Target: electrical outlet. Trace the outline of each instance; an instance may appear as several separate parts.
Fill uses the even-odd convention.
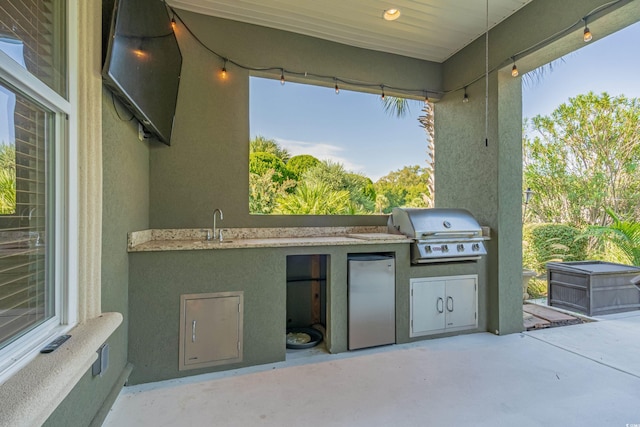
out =
[[[97,350],[98,357],[95,361],[92,366],[92,373],[93,377],[98,376],[102,377],[106,371],[108,367],[109,363],[109,344],[105,343]]]

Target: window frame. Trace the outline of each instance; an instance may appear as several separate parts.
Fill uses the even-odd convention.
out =
[[[66,0],[66,36],[64,40],[67,48],[67,98],[60,95],[0,50],[0,78],[20,91],[35,102],[50,110],[54,115],[55,130],[51,154],[54,160],[54,183],[46,183],[54,186],[54,210],[53,225],[55,232],[55,244],[49,247],[54,253],[54,316],[0,350],[0,384],[33,359],[38,353],[40,349],[55,337],[68,331],[78,323],[78,237],[79,233],[78,216],[78,122],[77,117],[78,105],[78,3]]]

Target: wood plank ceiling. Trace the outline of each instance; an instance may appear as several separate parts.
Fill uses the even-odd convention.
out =
[[[171,7],[223,18],[289,31],[354,46],[437,62],[443,62],[484,33],[487,27],[487,2],[489,28],[494,26],[527,4],[530,0],[308,0],[166,0]],[[396,21],[385,21],[382,16],[385,10],[395,7],[401,11],[401,16]]]

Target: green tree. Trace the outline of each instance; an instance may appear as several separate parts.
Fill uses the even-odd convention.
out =
[[[289,153],[273,140],[259,136],[250,141],[249,170],[249,212],[255,214],[268,214],[273,212],[277,199],[282,197],[296,185],[296,174],[290,171],[285,163],[290,157]]]
[[[268,153],[272,154],[286,163],[289,159],[291,157],[289,151],[279,145],[276,141],[272,139],[268,139],[262,136],[258,135],[254,139],[250,141],[250,153],[260,153],[258,152]]]
[[[254,173],[250,173],[249,180],[249,212],[253,214],[269,214],[273,213],[274,208],[278,199],[286,196],[288,191],[296,186],[296,181],[292,180],[286,180],[280,183],[273,179],[274,170],[270,169],[261,175]]]
[[[602,252],[607,248],[608,244],[612,245],[622,253],[623,261],[636,266],[640,266],[640,222],[635,221],[623,220],[610,208],[604,208],[611,220],[611,224],[603,226],[591,226],[579,237],[592,237],[596,239]],[[616,259],[609,259],[612,261],[619,261]]]
[[[249,171],[254,174],[261,175],[265,175],[266,173],[270,173],[272,180],[279,183],[283,183],[285,180],[294,178],[294,174],[288,170],[284,162],[274,154],[265,152],[256,152],[250,154],[249,165]]]
[[[330,161],[322,161],[314,167],[308,170],[302,176],[301,181],[314,186],[326,185],[332,191],[337,192],[346,191],[349,195],[352,208],[359,213],[373,213],[375,209],[375,190],[372,181],[366,176],[346,171],[342,164]]]
[[[418,118],[419,125],[425,130],[427,143],[426,152],[427,155],[425,168],[427,172],[427,185],[428,191],[423,193],[420,198],[414,198],[419,207],[433,207],[435,204],[435,183],[434,179],[435,165],[435,138],[434,115],[433,105],[427,100],[423,103],[422,114]],[[396,117],[403,117],[410,113],[410,100],[391,96],[386,96],[381,101],[385,112]]]
[[[378,180],[374,186],[377,194],[384,195],[388,203],[383,209],[383,213],[389,213],[393,207],[399,206],[404,207],[428,207],[430,202],[430,194],[428,186],[428,178],[429,172],[417,165],[413,166],[407,166],[399,170],[392,172]]]
[[[640,214],[637,209],[640,202],[640,105],[637,99],[629,99],[623,96],[612,97],[605,93],[598,95],[591,92],[571,99],[554,110],[550,116],[537,116],[524,125],[531,130],[533,137],[524,139],[524,184],[536,193],[527,207],[527,217],[539,222],[554,222],[572,224],[579,227],[587,225],[603,225],[608,221],[603,209],[607,205],[614,210],[637,220]]]
[[[0,144],[0,214],[11,214],[15,213],[16,207],[16,153],[14,145]]]
[[[300,177],[308,170],[316,166],[320,163],[320,160],[310,155],[304,154],[292,157],[287,161],[286,165],[288,169],[298,177]]]
[[[392,96],[385,96],[384,98],[380,98],[383,108],[386,113],[390,115],[394,115],[397,117],[403,117],[410,113],[410,100],[403,98],[396,97]]]

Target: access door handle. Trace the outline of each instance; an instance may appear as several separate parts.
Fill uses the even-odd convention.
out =
[[[439,314],[440,313],[444,313],[444,302],[443,298],[439,297],[437,300],[436,308]]]
[[[192,342],[195,342],[196,340],[196,320],[193,320],[192,323]]]
[[[454,310],[454,301],[452,297],[450,296],[448,296],[447,299],[447,309],[450,313],[451,312]]]

